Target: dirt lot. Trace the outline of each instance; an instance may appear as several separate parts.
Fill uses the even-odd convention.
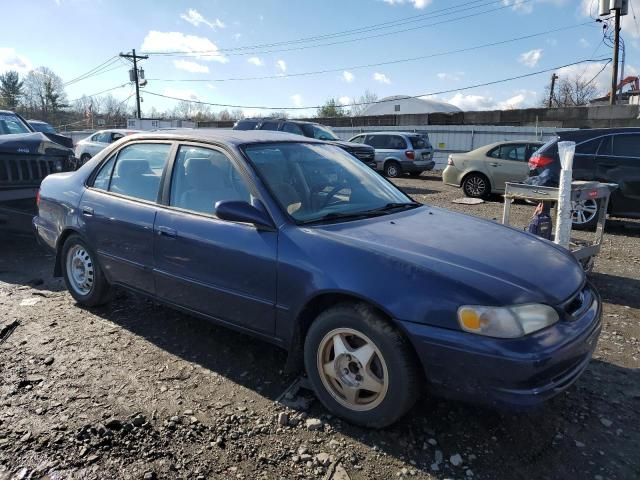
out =
[[[0,480],[12,478],[130,478],[134,479],[173,478],[331,478],[336,480],[411,477],[417,478],[534,479],[640,479],[640,373],[640,222],[611,221],[592,279],[604,298],[604,328],[594,360],[577,384],[536,412],[504,413],[424,396],[408,416],[391,428],[379,432],[356,428],[328,415],[303,389],[299,395],[279,398],[296,377],[282,375],[285,353],[272,346],[121,292],[112,305],[87,311],[76,306],[60,281],[52,278],[52,257],[29,239],[0,237]],[[462,196],[457,189],[443,186],[436,175],[397,181],[418,200],[490,218],[500,218],[500,199],[474,206],[451,204],[451,200]],[[523,225],[533,209],[525,205],[514,205],[515,214]]]

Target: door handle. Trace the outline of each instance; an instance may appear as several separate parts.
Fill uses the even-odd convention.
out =
[[[158,235],[173,238],[177,237],[177,231],[174,229],[169,227],[163,226],[159,226],[158,225],[157,230]]]
[[[83,207],[82,208],[82,214],[85,216],[93,216],[94,212],[94,209],[90,207],[86,206],[85,206]]]
[[[496,167],[500,165],[501,164],[494,162],[492,162],[488,164],[491,165],[489,166]]]

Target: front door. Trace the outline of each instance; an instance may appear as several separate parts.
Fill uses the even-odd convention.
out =
[[[527,149],[527,144],[504,144],[498,150],[499,154],[495,161],[489,161],[489,172],[492,178],[491,179],[494,190],[504,191],[505,187],[505,182],[521,182],[527,177],[529,169],[526,159]]]
[[[95,248],[98,259],[109,280],[114,283],[119,283],[147,293],[154,293],[154,284],[152,272],[153,260],[153,226],[157,209],[157,201],[162,175],[172,144],[144,143],[128,144],[113,155],[103,164],[98,173],[84,193],[80,203],[81,217],[89,244]]]
[[[156,217],[154,246],[155,256],[155,276],[157,296],[177,305],[244,328],[263,333],[273,334],[275,327],[277,245],[277,232],[260,231],[253,225],[223,221],[215,216],[215,203],[225,200],[239,200],[251,202],[255,199],[248,184],[227,154],[220,150],[197,146],[181,145],[172,168],[170,194],[165,208],[160,208]]]

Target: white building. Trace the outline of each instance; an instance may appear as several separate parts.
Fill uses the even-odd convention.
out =
[[[196,128],[196,122],[184,120],[155,119],[149,118],[135,119],[137,118],[131,118],[127,120],[127,128],[130,129],[143,130],[147,131],[165,128]]]
[[[362,116],[394,115],[413,114],[450,113],[462,112],[459,108],[451,104],[431,99],[418,98],[403,96],[390,96],[379,100],[380,103],[371,104],[363,111]]]

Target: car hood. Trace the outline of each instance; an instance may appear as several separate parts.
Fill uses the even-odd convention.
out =
[[[370,148],[373,152],[374,148],[369,146],[365,144],[358,143],[339,140],[330,140],[332,141],[327,141],[327,142],[342,148],[345,149],[361,149],[366,148],[364,149]]]
[[[359,249],[365,249],[377,256],[387,259],[393,258],[395,264],[405,264],[399,271],[412,271],[417,268],[430,275],[436,275],[461,287],[480,294],[477,298],[490,299],[497,304],[539,302],[557,305],[565,301],[583,285],[585,279],[583,270],[569,252],[547,241],[521,231],[486,220],[437,208],[425,206],[409,211],[370,219],[323,226],[316,231],[334,241],[348,244]],[[394,281],[389,277],[384,281]]]
[[[0,135],[0,152],[5,154],[56,155],[67,156],[73,154],[72,150],[60,144],[53,141],[43,133],[38,132],[33,133]]]

